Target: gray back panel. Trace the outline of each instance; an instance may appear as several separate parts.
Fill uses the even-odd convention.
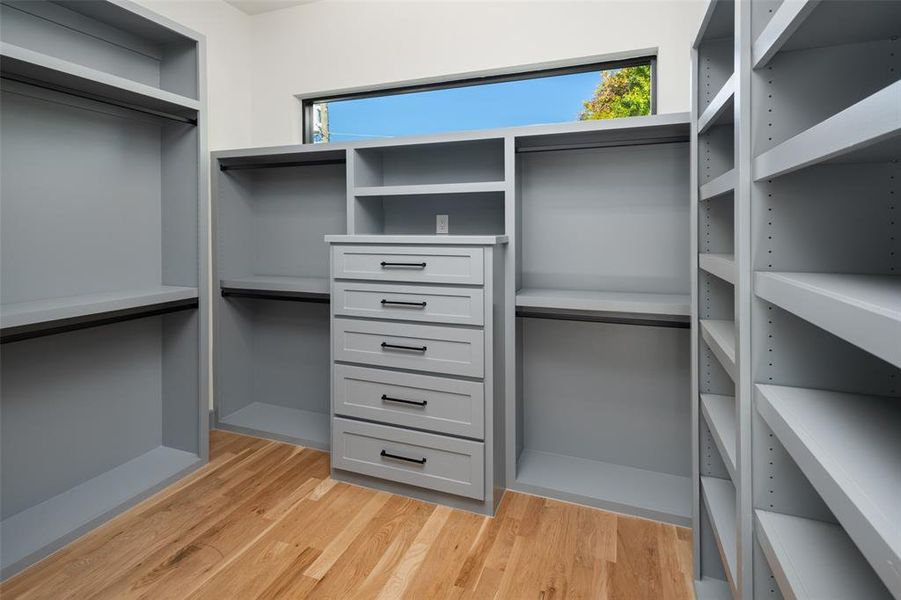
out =
[[[260,402],[323,413],[329,412],[329,356],[330,348],[329,307],[325,304],[274,300],[233,298],[223,303],[220,319],[220,355],[222,359],[219,376],[220,386],[218,392],[220,418],[254,402]]]
[[[160,445],[162,441],[162,358],[161,322],[159,316],[2,345],[2,500],[3,518],[17,513]]]
[[[522,222],[522,287],[668,293],[687,293],[689,285],[689,212],[688,143],[520,154]]]
[[[525,444],[530,449],[597,460],[676,475],[688,476],[690,472],[690,407],[685,400],[689,393],[689,332],[684,329],[537,319],[519,319],[522,323],[522,384]]]
[[[428,196],[385,197],[381,199],[383,214],[383,234],[434,234],[436,230],[436,214],[448,214],[450,235],[504,234],[504,195],[500,192],[496,193],[455,194]],[[370,200],[361,198],[357,201],[362,204]]]
[[[255,242],[254,255],[254,274],[329,277],[328,246],[322,237],[327,234],[343,234],[346,228],[346,191],[345,172],[343,165],[269,169],[256,171],[252,191]]]
[[[488,181],[502,181],[504,177],[504,143],[502,139],[439,143],[382,148],[359,149],[356,153],[355,164],[355,182],[357,186],[430,184]]]
[[[59,103],[50,99],[32,98],[30,88],[4,89],[2,107],[3,134],[0,138],[2,189],[2,303],[160,285],[161,278],[161,209],[160,124]],[[53,168],[53,176],[47,176],[47,168]]]

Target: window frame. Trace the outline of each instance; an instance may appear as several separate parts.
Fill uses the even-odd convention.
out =
[[[313,110],[316,103],[389,96],[411,93],[482,85],[596,71],[602,71],[650,64],[651,86],[650,115],[657,114],[657,55],[646,55],[638,57],[618,60],[596,61],[556,67],[529,67],[507,73],[495,75],[452,77],[445,80],[420,84],[400,85],[389,85],[363,91],[309,96],[301,98],[301,115],[302,138],[304,144],[313,144]]]

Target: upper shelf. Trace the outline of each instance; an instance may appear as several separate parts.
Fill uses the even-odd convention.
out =
[[[764,68],[778,52],[831,46],[890,38],[898,34],[898,25],[901,21],[901,3],[881,0],[851,1],[792,0],[782,2],[754,43],[752,51],[752,62],[755,69]]]
[[[737,422],[734,397],[714,394],[700,394],[700,400],[701,410],[731,478],[735,481],[737,461],[736,457],[737,447]]]
[[[848,274],[812,273],[756,272],[755,277],[755,292],[758,296],[901,368],[901,276],[858,275]]]
[[[702,134],[715,125],[730,123],[734,122],[734,114],[735,74],[733,73],[714,97],[698,119],[697,129],[698,134]]]
[[[708,0],[705,9],[693,46],[696,48],[706,41],[728,38],[734,36],[734,0]]]
[[[506,183],[502,181],[489,181],[485,182],[473,182],[438,184],[366,186],[353,188],[355,197],[382,196],[405,196],[451,194],[479,193],[488,192],[503,192],[506,188]]]
[[[637,315],[689,316],[690,312],[690,299],[689,295],[627,292],[614,292],[556,289],[523,288],[516,293],[516,308],[523,308],[574,311],[597,313],[611,313]]]
[[[325,243],[356,244],[404,244],[427,245],[499,245],[508,244],[508,237],[504,235],[412,235],[378,234],[364,234],[352,235],[334,234],[324,236]]]
[[[734,486],[730,481],[713,477],[701,476],[701,491],[711,524],[729,584],[734,593],[736,589],[737,561],[737,524],[736,507],[737,499]]]
[[[896,158],[901,149],[901,81],[897,81],[840,112],[800,133],[756,157],[754,161],[754,177],[756,181],[777,176],[840,157],[843,162],[887,162]]]
[[[736,343],[735,332],[735,325],[734,321],[702,319],[700,323],[702,337],[722,365],[724,369],[734,382],[736,378],[735,347]]]
[[[729,283],[734,285],[736,272],[735,258],[733,254],[724,254],[702,253],[698,255],[699,267],[703,270]]]
[[[146,312],[163,308],[170,308],[196,305],[198,300],[198,289],[194,287],[168,286],[160,286],[151,288],[55,298],[0,305],[0,324],[4,338],[50,329]]]
[[[881,397],[799,388],[758,384],[756,388],[757,410],[818,492],[895,597],[901,597],[901,526],[901,436],[901,409],[897,398]]]
[[[186,121],[195,122],[201,104],[196,100],[117,76],[0,41],[0,72],[6,77],[80,96],[109,101],[120,106],[168,116],[174,116]]]
[[[712,199],[733,192],[735,188],[736,174],[734,169],[731,169],[725,173],[700,186],[699,200],[704,201]]]
[[[784,598],[864,598],[874,600],[890,600],[891,596],[880,582],[871,568],[840,525],[778,513],[756,510],[758,540]]]
[[[267,295],[289,297],[317,299],[328,299],[330,295],[329,278],[316,278],[277,276],[259,276],[255,275],[241,278],[223,278],[220,282],[221,292],[225,295]]]

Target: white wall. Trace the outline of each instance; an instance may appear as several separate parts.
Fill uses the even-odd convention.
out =
[[[652,48],[658,51],[658,112],[689,111],[690,46],[705,3],[696,0],[490,1],[443,0],[373,1],[324,0],[251,17],[253,40],[253,108],[252,125],[254,145],[273,145],[300,142],[300,109],[295,95],[389,83]]]
[[[220,0],[135,0],[157,13],[205,35],[207,42],[208,136],[208,149],[215,150],[252,145],[252,93],[251,74],[253,47],[251,35],[251,17]]]

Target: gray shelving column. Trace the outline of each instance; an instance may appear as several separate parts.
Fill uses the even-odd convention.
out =
[[[324,449],[329,448],[329,252],[322,235],[346,233],[347,216],[347,151],[342,146],[322,145],[213,152],[213,281],[218,285],[213,300],[215,330],[214,409],[218,428]]]
[[[0,339],[2,432],[0,570],[5,579],[206,462],[208,448],[208,335],[205,249],[207,245],[204,38],[128,1],[104,2],[0,2],[0,74],[2,78],[0,232]]]
[[[748,180],[747,165],[741,162],[742,127],[740,120],[742,93],[747,87],[739,68],[741,3],[722,0],[709,1],[692,50],[692,291],[692,367],[691,372],[693,491],[693,536],[695,589],[699,598],[745,597],[751,588],[747,576],[751,566],[746,538],[750,527],[750,485],[748,420],[750,401],[747,352],[750,348],[748,330],[748,243],[747,194],[742,194],[742,182]]]
[[[901,437],[901,203],[901,186],[901,1],[751,3],[751,127],[753,135],[752,230],[753,420],[754,598],[901,598]]]
[[[683,525],[690,524],[689,402],[688,239],[689,182],[685,165],[688,160],[688,114],[675,114],[513,130],[507,160],[512,161],[513,199],[508,220],[516,307],[513,366],[507,377],[507,484],[512,489]]]

